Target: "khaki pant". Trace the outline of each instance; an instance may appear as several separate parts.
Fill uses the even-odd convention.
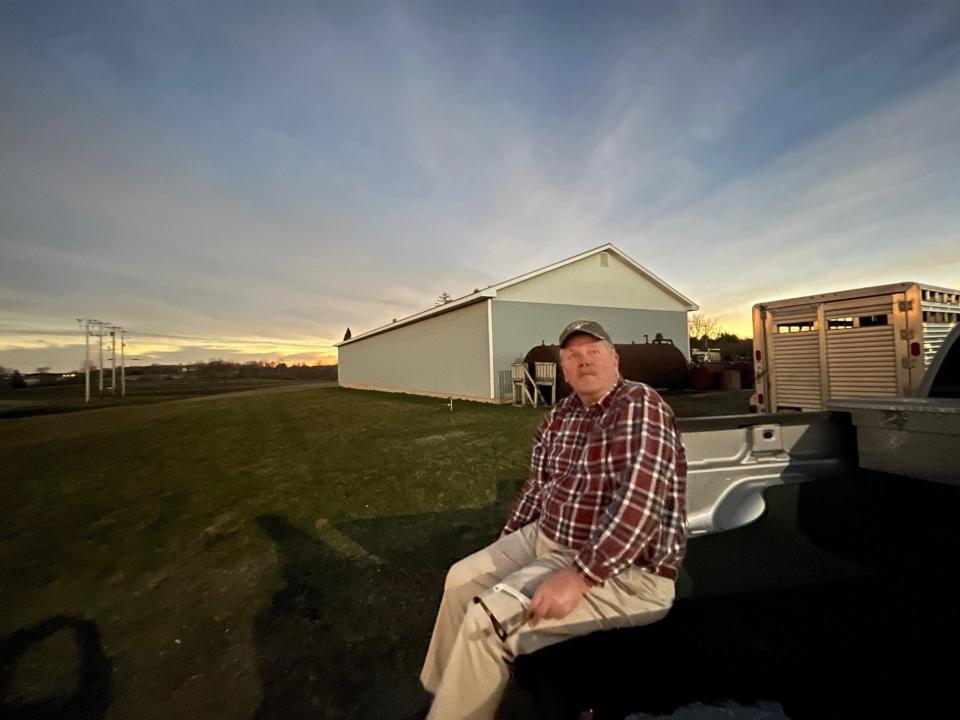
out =
[[[576,552],[541,536],[534,522],[454,564],[447,575],[444,592],[421,677],[424,687],[436,695],[428,717],[434,720],[493,718],[509,679],[509,664],[517,657],[561,641],[595,631],[652,623],[665,617],[674,600],[674,581],[632,567],[609,579],[601,586],[590,588],[573,611],[562,620],[544,619],[534,627],[524,623],[524,610],[519,600],[508,594],[491,590],[500,581],[531,597],[542,579],[553,570],[571,566]],[[501,642],[484,610],[472,601],[475,596],[479,596],[510,635]]]

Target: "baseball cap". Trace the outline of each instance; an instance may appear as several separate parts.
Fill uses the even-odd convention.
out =
[[[562,348],[566,341],[575,334],[587,334],[599,339],[612,343],[610,336],[598,322],[587,320],[579,320],[571,323],[561,332],[559,339],[559,344]]]

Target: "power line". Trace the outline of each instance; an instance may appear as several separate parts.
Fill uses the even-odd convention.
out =
[[[90,340],[91,336],[98,338],[98,351],[99,355],[98,372],[99,397],[103,397],[104,386],[103,339],[104,329],[109,329],[110,343],[111,378],[110,389],[111,395],[116,396],[117,385],[116,366],[117,357],[116,346],[117,336],[119,332],[121,349],[120,353],[121,397],[125,397],[125,351],[127,331],[121,327],[91,318],[76,318],[84,337],[85,354],[84,361],[84,392],[85,404],[90,402]]]
[[[109,352],[111,380],[109,390],[115,397],[117,388],[116,366],[117,358],[117,334],[120,334],[120,393],[123,398],[126,394],[125,371],[125,350],[129,336],[176,340],[185,340],[208,344],[210,349],[230,350],[230,346],[269,348],[256,354],[263,354],[283,348],[301,348],[314,352],[332,348],[333,344],[307,343],[271,338],[256,339],[246,338],[213,338],[173,333],[137,332],[103,321],[91,318],[76,318],[84,338],[84,396],[86,404],[90,402],[91,379],[90,338],[96,338],[98,395],[103,397],[105,374],[103,338],[106,330],[109,335]],[[72,336],[76,330],[59,331],[50,329],[6,328],[0,327],[0,334],[40,337],[55,337]],[[182,348],[180,352],[189,352],[192,348]]]
[[[85,383],[85,403],[89,403],[90,397],[90,336],[98,337],[99,351],[98,374],[99,396],[103,395],[104,374],[103,359],[103,329],[109,324],[99,320],[88,318],[78,318],[77,322],[81,325],[85,338],[85,357],[84,361]],[[96,332],[91,331],[95,325]]]

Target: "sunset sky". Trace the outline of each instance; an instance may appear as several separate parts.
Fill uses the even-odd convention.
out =
[[[98,317],[129,329],[128,355],[143,363],[227,359],[335,360],[333,342],[431,306],[442,291],[455,297],[611,241],[734,331],[748,333],[749,307],[757,301],[905,280],[960,287],[960,2],[475,2],[100,2],[5,0],[0,5],[0,366],[79,368],[84,354],[75,318]]]

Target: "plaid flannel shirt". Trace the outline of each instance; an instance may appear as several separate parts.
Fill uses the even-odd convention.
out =
[[[586,408],[573,393],[545,415],[536,432],[529,475],[504,529],[505,535],[539,519],[539,530],[556,542],[579,551],[574,564],[594,585],[634,564],[654,572],[678,568],[685,551],[687,529],[685,511],[686,458],[673,411],[654,390],[643,384],[619,380],[601,400]]]

